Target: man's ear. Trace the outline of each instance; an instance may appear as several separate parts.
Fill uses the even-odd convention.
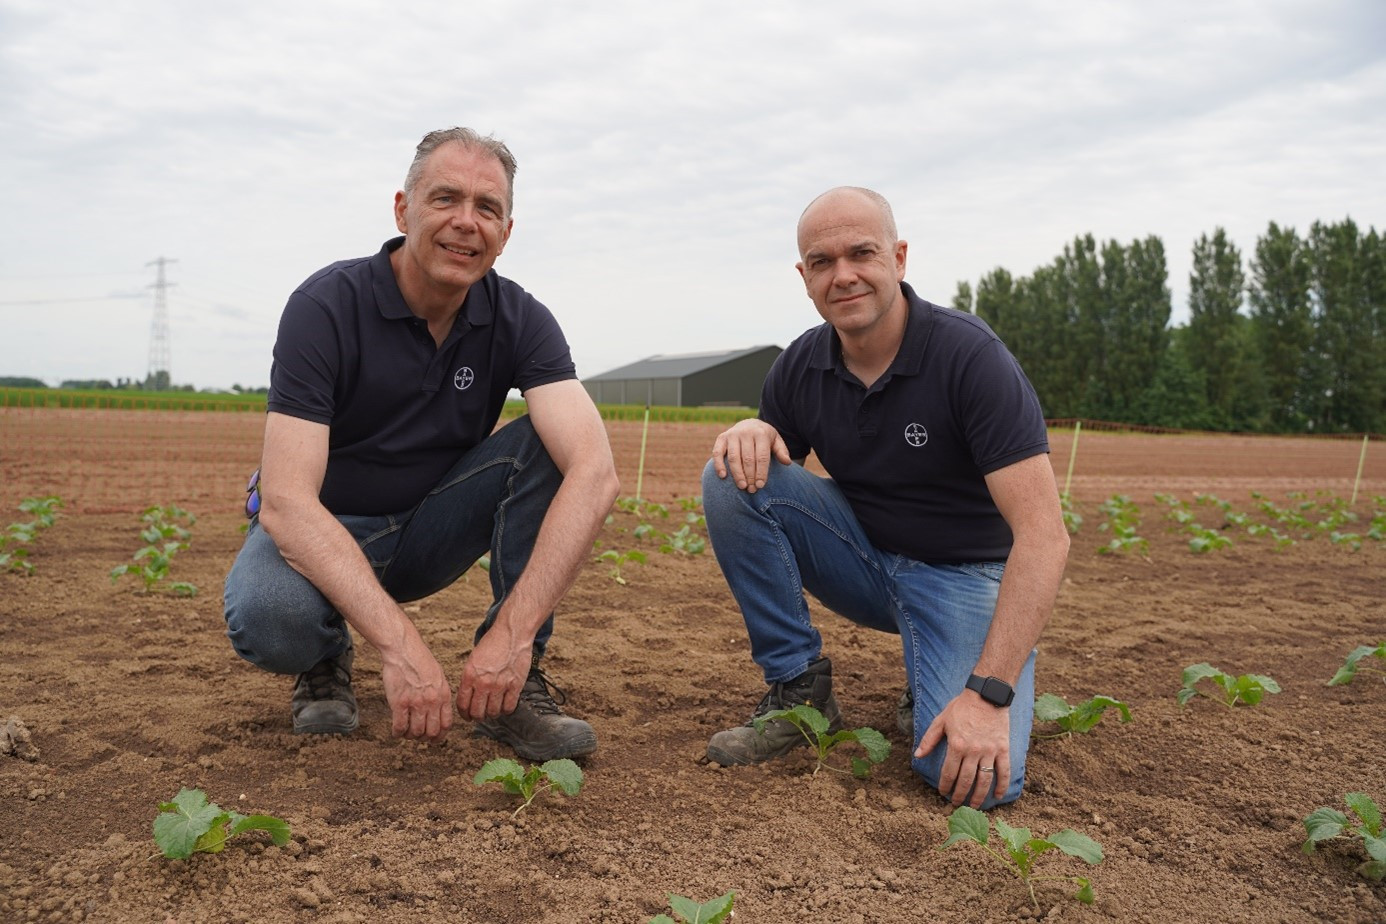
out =
[[[906,241],[901,240],[896,243],[894,256],[896,268],[897,282],[903,281],[905,275],[907,251],[908,245]]]
[[[396,192],[394,200],[394,211],[397,228],[400,232],[407,235],[408,231],[406,217],[408,201],[406,193],[402,190]]]
[[[503,251],[513,230],[514,222],[513,218],[506,219],[506,225],[500,239],[497,252],[498,257]]]

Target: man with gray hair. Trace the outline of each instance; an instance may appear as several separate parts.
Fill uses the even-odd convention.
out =
[[[844,186],[820,195],[803,211],[798,228],[801,278],[824,323],[800,336],[777,358],[764,383],[758,418],[741,422],[717,437],[702,481],[706,523],[718,561],[743,614],[754,659],[769,686],[748,723],[712,735],[707,757],[723,765],[752,764],[779,757],[806,740],[783,718],[755,724],[767,712],[806,703],[821,711],[835,732],[842,721],[821,639],[810,619],[804,589],[829,608],[859,624],[901,636],[907,681],[896,719],[912,748],[914,770],[955,805],[989,807],[1021,795],[1033,708],[1034,647],[1055,602],[1068,548],[1039,400],[1018,364],[986,324],[972,315],[929,304],[904,282],[907,249],[885,199],[872,190]],[[816,477],[800,465],[812,450],[831,478]]]
[[[492,269],[511,234],[515,160],[502,141],[456,127],[425,135],[393,204],[398,236],[373,256],[336,263],[314,274],[292,294],[284,310],[274,350],[262,462],[248,492],[246,541],[226,580],[225,615],[232,646],[243,658],[271,672],[298,675],[290,701],[294,732],[349,734],[360,721],[352,680],[355,633],[377,648],[394,735],[439,740],[447,734],[456,711],[530,761],[583,756],[597,746],[592,726],[560,710],[565,697],[538,666],[553,628],[553,608],[571,586],[619,489],[603,423],[577,376],[564,335],[547,307]],[[493,601],[478,628],[454,695],[444,669],[401,605],[447,587],[487,552]],[[495,429],[509,390],[521,391],[529,414]]]

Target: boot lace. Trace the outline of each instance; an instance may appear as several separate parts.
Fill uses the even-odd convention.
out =
[[[520,693],[520,699],[531,707],[534,712],[542,714],[562,714],[560,706],[566,702],[566,692],[557,685],[535,664],[530,670],[527,680]]]

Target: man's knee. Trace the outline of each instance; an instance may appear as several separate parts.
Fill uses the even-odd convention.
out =
[[[322,650],[342,631],[329,628],[329,622],[341,620],[327,601],[307,580],[280,561],[278,567],[255,568],[248,565],[242,554],[225,581],[224,608],[228,639],[239,656],[260,668],[277,673],[294,674],[304,672],[329,655]]]

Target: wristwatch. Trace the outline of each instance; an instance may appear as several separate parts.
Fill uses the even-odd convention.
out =
[[[995,677],[982,677],[971,673],[966,683],[966,688],[977,692],[983,699],[999,708],[1003,708],[1010,705],[1014,696],[1014,691],[1010,684]]]

